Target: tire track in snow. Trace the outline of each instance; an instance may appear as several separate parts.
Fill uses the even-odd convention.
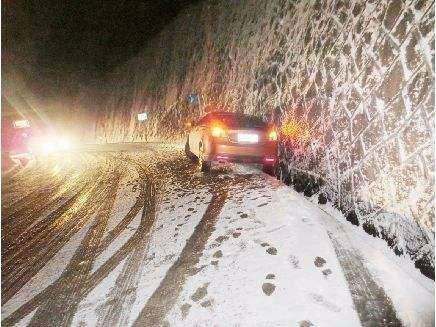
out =
[[[5,228],[18,223],[13,219],[22,218],[24,214],[32,213],[40,207],[44,205],[44,203],[40,201],[41,197],[51,196],[55,193],[58,188],[60,188],[65,181],[65,179],[55,181],[51,184],[47,185],[41,189],[32,190],[29,194],[27,194],[15,201],[10,201],[13,203],[8,203],[2,206],[2,210],[4,213],[2,216],[2,222]]]
[[[137,215],[142,208],[144,208],[144,203],[147,201],[146,188],[150,186],[154,188],[154,184],[152,182],[151,175],[137,162],[127,157],[119,157],[114,155],[110,155],[111,158],[120,162],[124,164],[129,164],[134,167],[139,176],[139,180],[143,181],[140,186],[139,194],[133,206],[129,210],[125,217],[111,230],[108,232],[107,236],[103,239],[100,250],[100,253],[106,249],[128,226]]]
[[[130,310],[136,298],[136,291],[140,276],[140,272],[146,258],[148,247],[148,243],[150,236],[150,230],[155,220],[156,202],[156,192],[155,187],[151,179],[146,179],[144,207],[139,228],[141,231],[134,245],[134,249],[130,254],[115,282],[114,286],[109,294],[108,299],[102,313],[98,318],[97,326],[105,326],[126,325],[130,312]]]
[[[169,269],[158,287],[153,293],[141,311],[133,326],[161,326],[167,314],[174,305],[192,268],[198,263],[207,242],[213,231],[220,212],[225,203],[228,193],[228,181],[223,181],[222,185],[218,186],[214,189],[211,201],[202,218],[195,228],[193,233],[186,243],[179,257]]]
[[[2,299],[5,303],[40,270],[62,247],[71,237],[84,226],[96,209],[95,204],[105,195],[102,190],[103,179],[89,184],[87,190],[83,193],[68,206],[63,207],[53,214],[54,220],[47,229],[27,240],[24,244],[8,257],[2,258]]]
[[[140,225],[131,238],[125,243],[105,262],[92,274],[87,277],[86,281],[83,285],[81,294],[77,298],[78,303],[81,301],[115,269],[116,269],[123,260],[144,243],[144,236],[150,228],[154,221],[143,219]],[[60,288],[60,279],[51,285],[22,305],[1,322],[6,326],[11,326],[19,322],[41,306],[44,306],[48,298]],[[123,231],[123,226],[127,227],[129,222],[136,216],[145,200],[144,190],[141,189],[140,195],[126,217],[124,217],[117,227],[113,231],[117,230],[117,232],[107,235],[96,252],[96,256],[102,252],[116,237],[116,235]],[[146,172],[151,168],[147,163],[145,170],[143,167],[145,162],[143,156],[129,158],[115,158],[135,166],[140,176],[141,181],[148,178]],[[107,160],[108,154],[106,153],[103,158]],[[98,202],[98,198],[104,196],[99,196],[93,203]],[[190,180],[184,180],[185,183],[190,183]],[[173,172],[178,169],[169,169]],[[162,173],[159,169],[158,174]],[[140,187],[143,188],[143,183]]]
[[[27,167],[20,169],[20,167],[14,175],[10,175],[2,176],[2,191],[6,193],[10,192],[21,186],[23,183],[27,182],[32,185],[36,182],[41,181],[41,173],[42,169],[40,169],[42,166],[40,162],[34,162],[31,167],[27,166]]]
[[[75,200],[85,188],[86,184],[78,189],[75,185],[69,185],[69,187],[62,190],[59,190],[49,195],[47,200],[41,202],[41,197],[37,198],[38,205],[36,205],[34,211],[28,210],[22,217],[18,217],[10,226],[4,226],[2,234],[2,255],[7,256],[25,243],[27,243],[31,237],[39,231],[45,230],[50,224],[53,217],[53,213],[65,206],[71,205],[71,202]],[[48,211],[52,209],[52,213]],[[40,217],[45,215],[45,217]]]
[[[19,233],[12,241],[10,245],[6,241],[2,242],[2,247],[4,244],[6,248],[2,248],[2,254],[6,259],[4,263],[6,264],[24,247],[29,243],[35,242],[39,239],[43,238],[51,230],[50,225],[55,223],[56,219],[60,219],[65,212],[71,209],[82,194],[87,193],[92,186],[90,181],[84,185],[69,199],[61,206],[56,208],[44,218],[38,222],[31,228],[24,231],[21,235]],[[22,220],[18,223],[25,224],[26,229],[29,225]],[[39,202],[45,202],[40,197]],[[22,229],[17,229],[14,231],[18,232]],[[60,203],[62,199],[58,199]],[[37,218],[36,214],[33,218]]]
[[[2,172],[2,179],[5,178],[10,178],[12,177],[19,172],[20,168],[21,168],[20,165],[16,164],[8,170],[4,172]]]
[[[39,177],[34,181],[25,180],[18,184],[14,191],[20,191],[20,198],[10,198],[8,192],[2,189],[2,200],[6,200],[2,202],[2,210],[7,214],[2,216],[2,222],[5,224],[11,223],[15,225],[15,222],[5,218],[12,216],[22,217],[24,214],[17,211],[29,211],[33,212],[37,206],[43,204],[43,201],[40,201],[43,193],[47,192],[52,193],[56,191],[62,191],[64,185],[72,185],[79,184],[80,181],[87,177],[88,171],[85,169],[85,174],[77,175],[73,166],[56,173],[49,173],[55,169],[52,164],[52,168],[46,168],[47,172],[44,174],[39,173],[36,171],[32,171],[27,174],[35,175]]]
[[[109,259],[92,274],[88,276],[82,288],[80,296],[77,297],[77,303],[79,303],[102,281],[122,262],[137,245],[138,241],[147,231],[148,225],[151,226],[152,222],[142,221],[134,235]],[[44,305],[47,299],[60,288],[59,284],[61,281],[60,279],[21,306],[2,321],[2,325],[7,326],[13,326],[40,306]],[[119,224],[124,224],[128,219],[129,223],[137,214],[143,205],[145,194],[142,183],[140,193],[134,205],[129,211],[128,215]],[[111,243],[108,241],[113,239],[109,234],[100,244],[95,254],[95,258]],[[146,178],[146,172],[141,166],[134,162],[130,162],[137,170],[141,179]],[[123,161],[129,161],[127,160],[119,159]],[[98,202],[98,199],[93,199]],[[121,229],[119,233],[123,231]]]
[[[84,187],[77,187],[77,185],[82,185],[84,181],[93,179],[97,176],[90,175],[86,169],[85,174],[78,176],[74,173],[74,169],[63,170],[58,173],[50,173],[54,168],[52,163],[51,169],[45,167],[48,171],[44,174],[31,170],[29,174],[38,176],[38,179],[32,183],[28,181],[23,181],[17,187],[20,194],[20,198],[9,197],[10,194],[2,189],[2,210],[4,214],[2,216],[2,243],[5,233],[17,236],[16,231],[12,232],[12,228],[18,228],[25,226],[41,213],[50,207],[56,205],[56,200],[58,199],[69,190],[73,192]]]
[[[12,241],[30,224],[45,211],[53,205],[62,194],[62,184],[66,182],[66,177],[65,179],[51,183],[38,190],[33,191],[17,200],[18,201],[11,201],[12,203],[2,206],[2,227],[1,225],[2,233],[1,239],[2,241],[2,255],[4,252],[4,246],[7,246]]]
[[[325,228],[330,239],[349,288],[352,300],[360,321],[363,327],[382,326],[403,326],[402,322],[397,316],[393,303],[383,288],[379,286],[366,266],[362,255],[358,249],[353,246],[348,236],[346,229],[337,222],[335,217],[318,205],[317,209],[330,218],[329,220],[323,219],[319,221]],[[313,203],[307,200],[306,201],[311,204]]]
[[[139,211],[143,208],[145,195],[141,188],[140,194],[138,198],[125,217],[110,231],[109,231],[107,236],[103,239],[101,247],[101,251],[105,250],[109,246],[128,226],[137,215]]]
[[[391,300],[387,295],[382,287],[377,284],[369,271],[364,264],[363,259],[358,250],[350,246],[346,248],[336,236],[339,235],[346,235],[346,231],[338,226],[338,231],[334,236],[332,232],[328,231],[328,235],[332,243],[338,259],[343,271],[348,284],[353,302],[361,323],[363,327],[382,326],[402,326],[401,322],[397,317],[395,309]]]
[[[53,172],[54,166],[52,160],[47,160],[43,163],[38,160],[32,163],[30,168],[28,164],[25,168],[19,169],[18,173],[13,176],[8,177],[2,180],[2,200],[6,198],[3,194],[14,193],[18,190],[23,191],[22,188],[25,188],[24,192],[20,192],[20,199],[25,195],[33,191],[37,191],[49,185],[62,178],[61,172]]]
[[[98,193],[98,188],[97,186],[103,183],[102,179],[100,178],[95,181],[86,183],[80,190],[81,192],[78,193],[78,199],[76,199],[83,208],[85,203],[87,202],[92,195],[97,195],[93,193]],[[41,235],[36,235],[36,233],[32,233],[35,235],[27,235],[32,237],[24,240],[28,247],[30,246],[28,243],[36,242],[38,239],[42,239],[46,237],[46,234],[52,232],[52,228],[46,228],[49,226],[42,226],[45,228],[41,228],[45,234]],[[48,215],[55,219],[60,219],[62,215],[66,213],[65,206],[60,208]],[[9,258],[8,253],[5,253],[9,260],[13,258],[13,256],[19,254],[15,252],[22,252],[23,251],[22,247],[18,247],[16,251],[13,251],[13,255],[12,258]],[[53,223],[57,229],[61,227],[54,219]],[[43,197],[38,200],[43,203],[46,199]],[[73,206],[75,203],[72,203]]]
[[[140,236],[139,232],[133,235],[123,246],[94,273],[90,275],[83,289],[80,300],[82,300],[101,282],[108,276],[110,272],[114,270],[129,254]],[[2,326],[13,326],[44,303],[45,301],[58,286],[59,280],[22,305],[15,311],[2,321]]]
[[[119,173],[113,177],[113,181],[108,187],[109,191],[102,206],[99,208],[93,224],[62,275],[57,283],[57,287],[53,289],[49,297],[42,306],[39,307],[33,316],[29,326],[68,326],[71,322],[82,295],[88,276],[98,252],[100,245],[116,196],[120,177]]]

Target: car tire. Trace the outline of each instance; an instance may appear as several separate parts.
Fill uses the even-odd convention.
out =
[[[265,173],[272,176],[275,176],[275,166],[273,165],[263,165],[262,170]]]
[[[195,162],[197,158],[190,150],[189,143],[189,138],[186,142],[185,147],[185,154],[188,159],[192,162]]]
[[[205,161],[201,159],[200,162],[200,168],[201,172],[207,173],[210,172],[211,168],[211,162],[209,161]]]
[[[199,147],[199,163],[200,171],[206,173],[210,172],[212,164],[210,161],[205,161],[203,157],[203,151],[202,144],[200,144]]]

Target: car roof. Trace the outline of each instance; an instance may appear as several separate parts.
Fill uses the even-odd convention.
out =
[[[225,111],[212,111],[214,112],[210,112],[205,115],[234,115],[237,113]]]
[[[235,116],[233,117],[239,116],[239,117],[243,116],[252,117],[257,117],[255,116],[242,113],[233,112],[223,111],[213,111],[215,112],[210,112],[205,115],[204,117],[213,116]]]

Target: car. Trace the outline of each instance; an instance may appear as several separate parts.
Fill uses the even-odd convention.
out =
[[[30,126],[29,120],[21,119],[14,120],[7,117],[2,120],[2,151],[6,151],[14,155],[18,155],[28,153],[29,149],[28,144],[33,134],[33,130]]]
[[[46,155],[55,152],[72,150],[71,136],[70,138],[62,133],[57,133],[51,128],[47,126],[42,126],[34,127],[28,119],[20,119],[12,120],[8,118],[2,119],[2,152],[7,153],[13,158],[24,159],[28,161],[32,156],[39,155]]]
[[[8,169],[17,164],[23,166],[31,159],[31,155],[29,147],[29,141],[32,137],[34,132],[30,125],[29,121],[18,116],[14,118],[10,113],[9,116],[2,117],[2,128],[1,132],[2,136],[2,169]]]
[[[211,168],[212,164],[216,162],[229,162],[262,164],[264,171],[273,175],[277,161],[277,133],[273,126],[265,122],[260,117],[237,113],[220,111],[222,112],[211,112],[207,114],[191,126],[185,146],[185,151],[188,158],[199,161],[200,170],[207,173]]]

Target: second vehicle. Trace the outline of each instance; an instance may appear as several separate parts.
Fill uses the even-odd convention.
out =
[[[273,127],[266,123],[259,117],[242,114],[227,112],[212,112],[207,114],[196,123],[192,127],[189,133],[185,148],[186,155],[192,159],[197,158],[199,162],[201,171],[205,172],[209,171],[213,162],[232,162],[253,163],[262,164],[265,172],[273,174],[277,161],[277,133]]]

